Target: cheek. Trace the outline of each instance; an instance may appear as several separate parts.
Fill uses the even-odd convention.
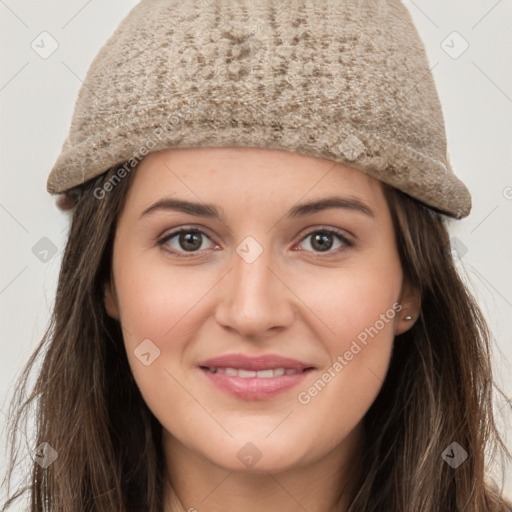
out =
[[[395,263],[383,267],[372,265],[340,271],[336,279],[315,280],[315,286],[301,289],[304,300],[319,317],[317,334],[330,359],[318,374],[312,385],[298,390],[297,401],[306,411],[322,419],[325,429],[342,437],[360,421],[379,393],[386,375],[393,347],[395,319],[401,307],[397,300],[399,296],[401,284],[401,268]]]
[[[180,272],[180,268],[172,270],[161,265],[139,263],[135,265],[126,260],[118,274],[117,286],[122,322],[126,329],[130,343],[136,343],[145,338],[151,338],[158,346],[170,338],[180,340],[178,334],[187,324],[187,317],[208,289],[214,285],[214,280],[198,271],[194,273],[194,278],[190,279],[192,273],[185,271]]]
[[[324,273],[317,272],[302,279],[296,283],[294,291],[318,318],[312,324],[323,328],[316,331],[317,337],[322,340],[332,357],[341,354],[350,349],[352,341],[358,339],[362,344],[369,339],[393,340],[395,318],[401,307],[398,303],[402,282],[402,274],[400,263],[390,256],[380,260],[375,256],[369,261],[361,261],[356,264],[335,270],[331,269]]]
[[[125,346],[130,366],[135,380],[148,406],[159,419],[163,420],[171,406],[175,409],[187,410],[195,403],[182,387],[185,382],[182,373],[182,366],[190,340],[195,336],[204,319],[197,316],[203,312],[201,300],[215,285],[219,278],[210,271],[191,270],[176,268],[171,270],[168,266],[134,258],[124,258],[117,267],[116,286],[119,301]]]
[[[172,286],[163,279],[153,281],[148,274],[142,283],[140,278],[131,280],[124,290],[122,307],[124,344],[132,374],[145,403],[162,425],[174,425],[172,410],[188,411],[195,406],[190,395],[184,392],[182,375],[179,367],[186,345],[187,335],[184,331],[187,327],[187,314],[197,301],[197,295],[185,286],[183,292],[177,292],[175,282]],[[182,424],[178,421],[178,427]]]

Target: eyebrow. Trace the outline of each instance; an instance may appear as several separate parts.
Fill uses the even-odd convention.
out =
[[[371,217],[376,217],[371,208],[359,199],[352,197],[342,197],[333,196],[297,205],[290,209],[285,218],[292,218],[303,217],[323,210],[335,208],[349,210],[359,212]],[[143,217],[159,211],[176,211],[196,216],[200,216],[210,218],[217,219],[225,223],[225,217],[222,209],[213,204],[197,203],[175,198],[162,198],[143,211],[139,219]]]

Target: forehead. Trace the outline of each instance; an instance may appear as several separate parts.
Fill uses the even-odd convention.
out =
[[[269,204],[283,204],[292,205],[306,199],[310,200],[329,195],[340,195],[356,197],[378,207],[384,200],[381,182],[359,170],[333,161],[281,150],[254,148],[174,148],[148,154],[138,167],[128,194],[127,207],[139,210],[163,196],[177,196],[201,202],[214,202],[225,207],[265,208]]]

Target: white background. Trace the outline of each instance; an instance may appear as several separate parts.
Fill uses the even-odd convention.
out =
[[[0,38],[2,49],[0,56],[1,156],[0,223],[1,227],[0,306],[1,321],[0,394],[0,424],[4,422],[9,390],[15,377],[44,332],[52,306],[68,222],[67,217],[56,208],[53,198],[46,192],[46,180],[67,134],[77,93],[91,61],[121,20],[137,2],[133,0],[73,0],[46,2],[39,0],[0,0]],[[494,354],[496,380],[508,396],[512,396],[512,274],[512,151],[512,0],[404,0],[425,43],[445,115],[450,159],[457,173],[473,194],[473,210],[469,217],[453,224],[452,234],[457,240],[461,268],[487,316],[496,339]],[[42,59],[30,46],[44,30],[50,33],[60,46],[48,59]],[[56,254],[44,264],[31,250],[45,236],[56,246]],[[501,413],[498,419],[508,445],[512,449],[510,414],[506,417]],[[4,447],[0,446],[0,481],[5,469]],[[512,479],[509,475],[505,494],[512,498]],[[469,46],[457,59],[452,57],[465,46],[464,39]]]

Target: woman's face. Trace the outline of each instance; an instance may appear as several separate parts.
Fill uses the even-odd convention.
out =
[[[380,182],[358,170],[329,161],[283,151],[246,148],[169,149],[148,155],[139,165],[117,225],[113,257],[113,284],[105,296],[107,312],[122,323],[126,349],[133,375],[149,408],[163,426],[164,444],[175,456],[185,453],[231,471],[255,470],[272,471],[294,468],[345,454],[355,445],[361,421],[380,390],[388,368],[394,336],[409,327],[403,316],[413,313],[408,296],[402,293],[403,278],[390,214]]]

